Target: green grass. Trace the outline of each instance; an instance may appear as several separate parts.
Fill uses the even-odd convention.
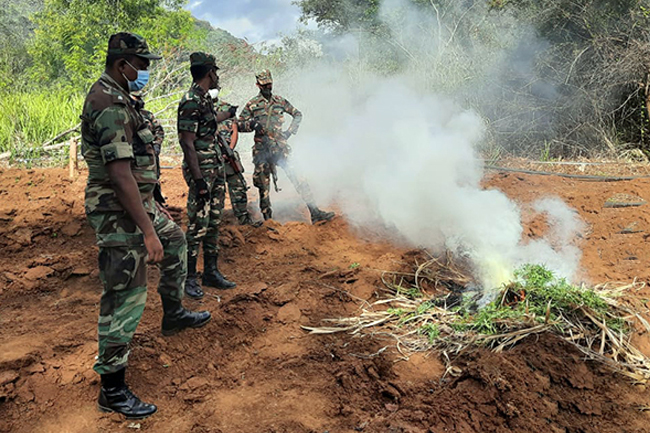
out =
[[[11,152],[12,156],[23,158],[38,157],[42,152],[41,145],[61,132],[70,128],[78,123],[82,108],[84,95],[75,93],[60,89],[53,90],[39,90],[27,92],[4,92],[0,94],[0,152]]]
[[[0,92],[0,153],[9,152],[11,163],[28,166],[60,164],[67,162],[68,152],[66,148],[45,152],[42,145],[49,140],[79,123],[86,92],[76,92],[64,89],[22,91],[14,92]],[[175,119],[175,112],[180,94],[154,100],[147,108],[155,112],[165,110],[158,115],[160,119]],[[172,139],[173,134],[169,130],[169,120],[166,131],[168,135],[165,140],[164,153],[180,152],[177,141]],[[74,132],[60,140],[64,141],[80,133]]]

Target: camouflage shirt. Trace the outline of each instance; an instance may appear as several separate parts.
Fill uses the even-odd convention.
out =
[[[252,119],[244,121],[240,120],[235,120],[231,118],[218,123],[218,133],[224,140],[227,145],[230,145],[233,131],[233,126],[236,124],[238,132],[251,132],[254,130],[251,126],[251,121]],[[219,100],[216,107],[217,111],[228,111],[233,105],[229,103],[221,100]]]
[[[201,170],[211,170],[221,166],[222,162],[220,149],[218,152],[218,145],[216,137],[217,129],[216,113],[213,101],[207,92],[202,89],[198,84],[193,83],[189,91],[184,95],[179,104],[177,122],[177,128],[179,132],[184,131],[195,133],[194,147],[198,158],[199,164]],[[183,164],[184,169],[188,169],[185,160]]]
[[[157,183],[156,165],[153,145],[153,135],[127,92],[120,87],[110,76],[105,73],[92,86],[86,98],[81,119],[82,154],[88,166],[88,177],[85,195],[86,213],[124,210],[120,203],[107,173],[106,164],[126,158],[131,161],[131,171],[137,183],[144,208],[149,213],[155,213],[155,203],[153,197],[153,191]]]
[[[276,95],[272,95],[270,101],[263,97],[260,93],[246,104],[239,117],[239,121],[243,122],[254,119],[261,123],[267,132],[269,137],[277,141],[283,141],[279,133],[281,132],[284,120],[284,113],[287,113],[293,117],[291,124],[287,130],[295,135],[302,119],[302,113],[291,105],[287,100],[280,96]]]
[[[225,143],[230,144],[233,130],[233,126],[234,122],[232,118],[230,118],[218,123],[217,131],[220,136],[224,139]],[[217,104],[216,111],[227,111],[231,106],[231,104],[220,100]]]
[[[152,112],[142,109],[140,111],[147,125],[152,132],[154,140],[152,144],[156,155],[160,155],[165,136],[164,129],[159,121]]]

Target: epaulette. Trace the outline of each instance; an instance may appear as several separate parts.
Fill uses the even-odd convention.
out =
[[[93,110],[102,111],[110,106],[119,105],[126,105],[129,103],[123,95],[101,81],[95,84],[95,91],[89,96],[88,100],[91,104]]]
[[[107,85],[106,82],[100,80],[100,84],[102,88],[102,93],[110,97],[110,101],[114,104],[124,105],[128,105],[129,101],[122,95],[122,93],[112,87]]]
[[[112,94],[112,100],[114,104],[127,105],[129,104],[129,102],[121,93],[117,92],[111,92]]]

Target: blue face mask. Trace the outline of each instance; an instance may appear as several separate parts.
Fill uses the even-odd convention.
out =
[[[148,70],[139,70],[134,67],[127,61],[125,62],[137,72],[137,77],[135,81],[130,81],[123,73],[123,77],[127,80],[130,91],[140,91],[145,87],[149,80],[150,74]]]

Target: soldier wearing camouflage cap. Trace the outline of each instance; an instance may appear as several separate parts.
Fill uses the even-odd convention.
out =
[[[100,304],[98,331],[99,352],[94,368],[102,377],[98,405],[101,410],[120,413],[130,418],[145,418],[157,410],[155,405],[144,403],[130,391],[125,382],[125,373],[129,352],[129,346],[144,309],[147,293],[146,263],[157,263],[161,276],[158,288],[163,306],[162,334],[170,335],[189,327],[204,326],[211,318],[208,312],[191,312],[183,308],[181,301],[186,273],[186,242],[182,231],[172,220],[169,214],[155,202],[153,194],[158,183],[153,134],[129,91],[141,90],[147,83],[149,62],[161,57],[151,53],[144,39],[133,33],[118,33],[110,37],[104,73],[92,86],[86,98],[81,116],[82,152],[88,167],[88,177],[85,195],[85,207],[88,221],[95,231],[99,252],[99,268],[103,289]]]
[[[310,213],[312,223],[330,220],[336,215],[332,212],[325,212],[319,209],[316,205],[308,185],[297,177],[289,162],[290,148],[287,141],[290,136],[296,134],[303,114],[282,96],[272,94],[273,80],[270,70],[266,69],[256,73],[256,85],[260,89],[260,93],[246,104],[240,115],[239,120],[244,121],[256,120],[262,125],[263,129],[255,133],[253,152],[253,161],[255,165],[253,176],[253,183],[259,190],[261,212],[266,220],[272,218],[272,211],[270,199],[270,181],[272,174],[275,182],[275,165],[282,167],[290,180],[307,205]],[[292,116],[292,122],[286,131],[282,130],[285,112]]]
[[[197,278],[197,265],[199,250],[202,243],[204,254],[204,269],[202,281],[204,285],[224,289],[234,288],[236,284],[226,279],[218,269],[218,232],[225,199],[225,169],[220,146],[217,136],[217,123],[235,116],[237,106],[230,107],[227,111],[217,112],[213,101],[209,94],[209,89],[219,89],[219,79],[215,57],[209,53],[195,52],[190,55],[190,70],[193,82],[188,92],[182,97],[178,108],[177,125],[180,143],[184,156],[182,169],[184,178],[189,188],[187,204],[188,224],[186,235],[188,246],[187,258],[188,266],[188,276],[185,286],[185,292],[190,298],[201,299],[204,294]]]

